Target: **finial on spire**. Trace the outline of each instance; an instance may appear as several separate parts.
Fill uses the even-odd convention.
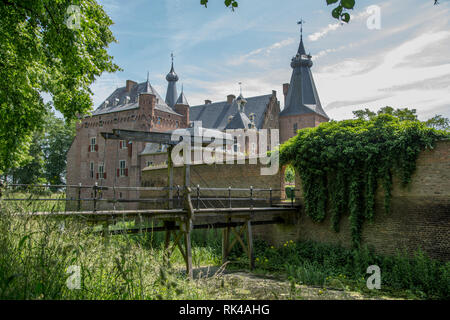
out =
[[[240,90],[240,95],[242,95],[242,82],[237,83],[239,84]]]
[[[147,71],[147,82],[149,82],[149,71]]]
[[[302,19],[299,19],[301,20],[296,23],[301,26],[301,30],[300,28],[301,34],[301,38],[302,40],[303,28],[303,24],[306,22]]]
[[[181,93],[185,92],[184,91],[184,83],[182,83],[182,89]]]

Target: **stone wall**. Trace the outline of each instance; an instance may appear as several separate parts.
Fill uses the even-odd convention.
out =
[[[397,249],[405,249],[411,253],[416,251],[419,247],[432,257],[444,260],[450,260],[450,141],[443,141],[438,143],[435,149],[422,152],[417,160],[417,169],[413,176],[410,184],[405,188],[401,187],[398,178],[394,176],[391,210],[389,214],[384,213],[382,188],[378,189],[375,217],[373,223],[365,222],[362,231],[362,244],[373,247],[378,253],[387,254],[395,254]],[[280,245],[289,240],[311,240],[324,243],[331,243],[348,247],[352,246],[348,215],[344,215],[341,219],[340,232],[336,233],[332,229],[329,215],[322,223],[315,223],[301,210],[298,222],[294,225],[255,226],[254,231],[256,237],[263,239],[274,245]],[[280,190],[283,176],[280,170],[276,176],[260,176],[261,165],[236,165],[216,164],[214,165],[192,165],[191,170],[191,186],[212,187],[255,188],[271,188]],[[167,184],[167,168],[148,168],[143,171],[143,186],[163,186]],[[174,168],[174,184],[183,185],[183,175],[182,168]],[[248,197],[248,192],[241,192],[235,196]],[[296,186],[298,189],[301,185],[297,174]],[[281,197],[278,190],[273,196]],[[302,202],[300,192],[298,201]]]
[[[444,260],[450,260],[450,140],[438,142],[434,150],[427,150],[421,153],[417,162],[417,169],[412,177],[412,181],[406,188],[402,188],[398,178],[394,176],[394,183],[392,191],[391,213],[385,214],[383,204],[383,191],[380,186],[377,194],[376,211],[373,223],[364,222],[362,233],[362,243],[372,247],[379,253],[388,254],[395,254],[397,249],[406,249],[410,254],[420,248],[432,257]],[[315,223],[302,210],[298,223],[292,226],[275,226],[258,228],[260,236],[270,243],[277,245],[281,244],[287,240],[311,240],[324,243],[331,243],[351,247],[350,223],[347,215],[341,216],[340,233],[333,232],[329,215],[322,223]],[[296,183],[297,189],[301,184],[297,175]]]

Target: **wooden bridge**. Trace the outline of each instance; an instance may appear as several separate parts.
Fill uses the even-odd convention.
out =
[[[171,149],[181,141],[173,141],[170,133],[145,132],[124,130],[113,130],[113,133],[101,133],[105,139],[154,142],[168,145],[168,186],[154,187],[133,187],[105,186],[64,185],[60,186],[39,185],[35,186],[17,185],[7,185],[6,188],[56,188],[65,189],[67,195],[69,189],[76,189],[76,196],[63,199],[31,199],[35,201],[65,201],[73,209],[55,212],[33,212],[28,214],[35,216],[84,217],[87,221],[104,224],[102,234],[150,232],[165,232],[166,259],[178,247],[185,260],[187,275],[192,278],[192,262],[191,233],[193,229],[222,228],[222,261],[226,262],[233,247],[239,243],[248,256],[250,269],[254,267],[254,256],[252,227],[258,225],[294,223],[299,211],[293,196],[289,199],[282,199],[273,195],[281,194],[281,190],[248,188],[218,188],[192,187],[190,180],[190,164],[184,164],[184,186],[173,186],[173,163],[171,157]],[[131,219],[135,220],[135,228],[112,231],[109,226],[120,220]],[[134,190],[142,195],[134,199],[122,199],[116,195],[122,190]],[[140,208],[135,210],[116,210],[120,203],[139,203]],[[141,196],[149,192],[155,192],[164,197],[153,197]],[[81,193],[85,189],[90,189],[92,196],[83,198]],[[24,201],[10,197],[0,197],[1,201]],[[85,203],[93,203],[89,210],[82,209]],[[149,204],[153,204],[156,208],[148,209]],[[152,227],[157,224],[162,222],[162,226]],[[225,144],[230,143],[229,139],[225,139]],[[206,146],[210,141],[203,142]],[[110,197],[104,197],[109,193]]]
[[[186,264],[187,276],[192,277],[192,261],[191,234],[192,230],[213,228],[222,229],[222,262],[226,262],[231,251],[235,245],[240,244],[249,259],[249,267],[254,268],[253,236],[252,227],[258,225],[295,223],[299,211],[293,197],[289,199],[282,199],[272,196],[273,192],[281,190],[244,188],[203,188],[199,186],[195,188],[178,186],[172,190],[175,196],[171,198],[157,198],[121,199],[114,197],[109,199],[102,196],[105,191],[112,189],[114,195],[122,189],[141,191],[168,191],[169,187],[140,187],[134,188],[73,185],[74,186],[28,185],[9,184],[3,187],[1,201],[62,201],[67,203],[76,204],[75,210],[55,211],[40,211],[25,213],[32,216],[73,217],[83,217],[86,222],[104,225],[101,233],[105,236],[120,234],[152,232],[165,232],[165,238],[166,260],[177,247],[182,254]],[[91,189],[94,197],[84,198],[14,198],[15,189],[23,190],[28,189],[58,188],[77,189],[80,196],[80,189]],[[116,205],[123,202],[158,203],[171,208],[158,209],[116,210]],[[122,221],[135,221],[134,227],[111,230],[110,226]],[[109,203],[111,209],[97,209],[98,203]],[[266,192],[269,196],[257,198],[251,195],[257,192]],[[83,203],[92,203],[94,207],[90,210],[82,210]],[[231,196],[233,192],[243,193],[248,192],[250,196],[244,197]],[[216,207],[208,206],[218,201],[228,206]],[[209,191],[208,196],[201,196],[202,191]],[[217,192],[219,196],[212,196],[210,192]],[[243,203],[248,205],[232,206],[237,203]],[[229,196],[223,197],[223,192],[227,192]]]

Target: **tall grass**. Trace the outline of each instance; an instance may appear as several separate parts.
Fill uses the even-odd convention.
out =
[[[198,286],[195,282],[187,280],[180,268],[183,264],[182,255],[176,250],[171,259],[171,267],[164,263],[162,243],[152,238],[150,234],[134,235],[119,235],[102,237],[94,233],[92,228],[81,218],[32,217],[21,213],[42,209],[31,204],[14,202],[13,204],[0,202],[0,299],[206,299],[211,288],[207,286]],[[197,266],[219,262],[219,259],[213,249],[195,247],[193,252],[194,262]],[[81,278],[79,289],[69,289],[67,282],[71,274],[67,272],[71,266],[79,267]]]
[[[301,283],[310,285],[329,286],[340,288],[352,288],[362,291],[369,292],[366,285],[366,280],[371,275],[366,273],[368,266],[377,264],[381,270],[382,293],[411,294],[418,298],[437,299],[450,299],[450,262],[442,262],[431,259],[419,249],[412,257],[405,252],[399,252],[393,256],[383,256],[375,254],[373,250],[366,247],[352,250],[333,245],[310,242],[300,242],[288,241],[279,248],[270,247],[263,243],[256,244],[257,266],[262,269],[281,272]]]

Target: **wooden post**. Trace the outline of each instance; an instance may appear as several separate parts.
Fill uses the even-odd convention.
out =
[[[200,187],[201,186],[197,185],[197,209],[200,209]]]
[[[247,220],[247,240],[248,250],[249,264],[250,270],[253,270],[255,266],[254,256],[253,239],[252,232],[251,221],[249,220]]]
[[[116,193],[115,184],[113,187],[113,210],[116,210]]]
[[[229,205],[229,208],[232,208],[231,193],[231,186],[229,186],[228,189]]]
[[[173,146],[169,145],[168,148],[168,188],[169,186],[168,195],[168,209],[172,209],[173,207],[173,165],[171,153],[172,153]]]
[[[270,191],[270,201],[269,199],[270,203],[270,207],[274,206],[273,205],[272,198],[272,189],[271,187],[269,193]]]
[[[184,233],[185,237],[185,243],[186,257],[185,255],[186,261],[186,270],[188,278],[191,279],[193,278],[192,258],[191,241],[191,221],[188,219],[186,222],[186,229]]]
[[[81,188],[82,184],[80,182],[78,188],[78,189],[77,210],[77,211],[81,211]]]
[[[223,264],[227,262],[227,259],[229,254],[230,246],[229,248],[230,232],[230,226],[228,226],[222,230],[222,262]],[[229,224],[231,221],[230,217],[227,221]]]
[[[93,187],[94,193],[93,206],[93,210],[95,213],[96,209],[97,203],[96,204],[97,196],[97,187],[98,183],[96,181],[95,184]]]

